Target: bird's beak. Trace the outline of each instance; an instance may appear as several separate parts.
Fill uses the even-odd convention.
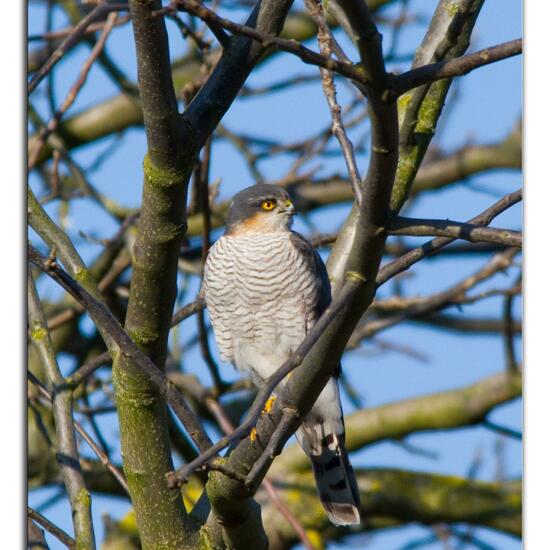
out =
[[[296,210],[291,200],[286,200],[281,202],[282,209],[284,213],[291,215],[292,215],[296,214]]]

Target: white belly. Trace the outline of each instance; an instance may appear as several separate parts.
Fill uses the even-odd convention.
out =
[[[232,363],[238,370],[251,376],[257,384],[274,372],[295,350],[316,321],[317,301],[317,285],[316,274],[311,272],[309,265],[292,244],[287,233],[222,236],[210,250],[205,268],[204,285],[205,299],[222,359]]]

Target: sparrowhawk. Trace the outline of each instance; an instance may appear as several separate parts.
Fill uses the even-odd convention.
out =
[[[276,185],[258,184],[243,190],[235,195],[228,210],[225,233],[210,248],[205,266],[203,285],[204,296],[222,360],[232,363],[238,371],[249,376],[258,387],[290,357],[331,301],[331,288],[325,265],[317,252],[303,236],[291,229],[295,209],[286,191]],[[332,376],[296,433],[297,439],[312,463],[320,499],[331,521],[337,525],[357,524],[359,520],[359,497],[355,477],[344,446],[344,425],[337,380]]]

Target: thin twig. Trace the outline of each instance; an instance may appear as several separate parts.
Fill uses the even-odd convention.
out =
[[[77,24],[71,32],[53,53],[43,66],[36,72],[27,87],[27,93],[30,95],[42,80],[62,57],[82,39],[88,26],[104,16],[106,13],[128,10],[127,4],[111,4],[107,2],[103,2],[97,6]],[[106,23],[105,27],[114,25],[116,18],[110,23]]]
[[[210,50],[211,46],[210,42],[206,42],[200,35],[195,32],[179,17],[177,13],[167,12],[167,18],[173,21],[176,25],[184,38],[190,37],[197,47],[201,55],[203,63],[207,63],[206,53]],[[158,12],[153,12],[153,15],[159,15]]]
[[[493,422],[488,420],[482,421],[482,425],[488,429],[507,436],[522,441],[522,433],[518,431],[513,429]]]
[[[205,307],[205,303],[202,296],[198,296],[196,300],[187,304],[179,309],[175,312],[172,318],[171,325],[172,327],[180,323],[194,314]]]
[[[111,472],[128,496],[130,496],[129,489],[125,478],[123,474],[109,459],[107,455],[95,442],[89,435],[79,422],[75,421],[75,426],[78,432],[98,457],[104,466]]]
[[[72,550],[72,549],[76,548],[76,544],[75,540],[71,537],[64,531],[60,528],[51,522],[41,514],[39,512],[28,506],[27,507],[27,516],[40,525],[50,533],[56,537],[59,541]]]
[[[103,303],[96,299],[65,272],[56,262],[44,257],[29,244],[28,251],[28,260],[46,273],[60,285],[87,310],[96,325],[102,328],[102,332],[108,333],[118,349],[115,351],[132,360],[135,364],[148,378],[165,398],[200,450],[207,450],[213,443],[183,397],[174,386],[150,359],[143,354],[119,323],[108,308]]]
[[[63,103],[54,116],[42,130],[35,141],[32,151],[29,153],[28,168],[30,170],[36,165],[40,154],[50,134],[55,131],[58,127],[62,117],[75,101],[77,96],[87,79],[90,69],[102,51],[108,36],[112,29],[116,20],[116,13],[109,13],[106,23],[98,40],[94,46],[89,56],[83,65],[77,79],[71,88]],[[105,5],[101,4],[94,9],[92,13],[98,9],[103,8],[102,14],[105,12]],[[39,70],[35,77],[41,72]]]
[[[82,389],[82,399],[84,406],[79,406],[78,411],[85,416],[99,445],[100,449],[108,460],[110,460],[110,450],[106,440],[95,418],[96,410],[90,408],[90,402],[89,398],[88,387],[84,386]]]
[[[341,116],[341,108],[337,101],[336,94],[336,90],[333,77],[330,71],[320,67],[322,88],[330,110],[332,119],[332,132],[336,137],[340,145],[346,164],[347,169],[357,204],[361,207],[361,202],[363,194],[362,183],[357,166],[353,146],[347,135]],[[316,0],[306,0],[306,4],[312,17],[316,23],[318,28],[318,41],[321,53],[329,59],[332,53],[332,44],[331,33],[324,17],[320,3]]]
[[[445,237],[438,237],[421,246],[410,251],[382,267],[379,271],[376,280],[377,288],[397,275],[408,269],[413,265],[424,258],[433,254],[440,249],[457,239]],[[522,190],[520,189],[505,196],[483,212],[466,222],[475,225],[487,225],[497,216],[509,208],[522,200]]]
[[[65,38],[75,32],[76,27],[73,26],[53,31],[46,32],[42,34],[29,35],[27,39],[29,42],[44,41],[56,41]],[[102,22],[92,23],[87,26],[83,34],[85,36],[102,30],[107,22],[103,21]],[[114,25],[116,27],[126,24],[130,21],[130,15],[125,15],[117,18]],[[123,9],[121,4],[121,10]]]
[[[449,220],[426,219],[397,217],[392,220],[388,233],[394,235],[419,236],[440,236],[458,238],[472,242],[484,242],[509,246],[522,247],[522,233],[514,230],[487,227],[480,225],[469,223],[465,223]]]
[[[210,156],[211,150],[212,138],[210,137],[205,144],[203,156],[196,173],[196,188],[198,189],[199,201],[199,206],[203,217],[202,234],[202,263],[205,264],[210,244],[211,221],[210,210],[209,187]],[[197,310],[197,319],[199,339],[199,345],[202,356],[210,372],[214,386],[218,394],[223,393],[224,383],[220,376],[218,366],[214,360],[210,350],[203,309]]]
[[[442,79],[464,75],[475,69],[522,53],[522,39],[517,39],[450,60],[426,65],[411,70],[393,78],[390,85],[392,92],[396,95],[401,95],[407,91],[416,87]]]
[[[74,532],[78,545],[84,548],[95,549],[95,543],[91,513],[90,498],[84,480],[80,464],[74,426],[72,393],[68,388],[63,390],[64,380],[56,360],[55,351],[46,324],[46,319],[36,289],[32,275],[29,270],[28,281],[28,298],[29,320],[31,328],[31,338],[45,371],[51,391],[51,400],[58,445],[56,456],[70,502]]]
[[[83,438],[100,460],[103,465],[110,471],[128,495],[129,493],[127,483],[122,472],[113,464],[105,453],[95,442],[89,435],[82,425],[78,421],[74,420],[74,426],[79,435]],[[27,377],[34,385],[38,390],[46,402],[51,406],[53,402],[53,398],[52,395],[34,375],[29,371],[27,371]]]

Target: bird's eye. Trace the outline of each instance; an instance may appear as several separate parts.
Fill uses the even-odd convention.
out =
[[[272,210],[275,206],[275,201],[271,200],[264,200],[261,204],[262,209],[266,211],[268,211]]]

